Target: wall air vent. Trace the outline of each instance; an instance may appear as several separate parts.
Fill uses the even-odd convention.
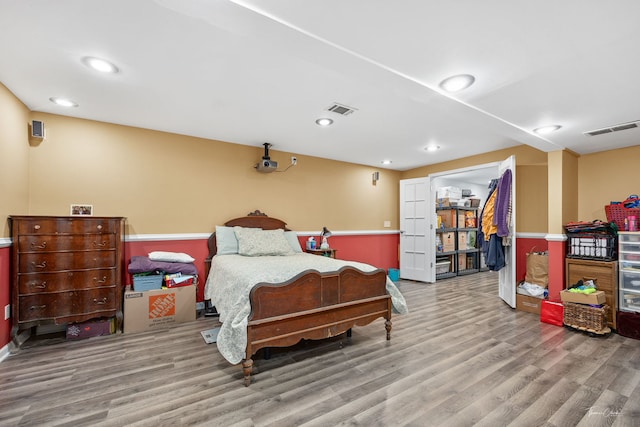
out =
[[[634,121],[630,122],[599,129],[594,130],[582,133],[585,135],[591,136],[595,136],[607,133],[615,132],[635,128],[637,128],[640,121]]]
[[[327,110],[341,115],[346,116],[356,111],[356,109],[348,106],[337,103],[333,104],[327,108]]]

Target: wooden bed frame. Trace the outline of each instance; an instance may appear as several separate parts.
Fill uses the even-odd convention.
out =
[[[257,283],[250,292],[251,311],[247,328],[247,343],[245,358],[242,362],[245,386],[250,386],[253,363],[252,356],[262,348],[291,346],[303,339],[320,339],[332,337],[346,332],[354,326],[364,326],[381,317],[385,319],[386,339],[390,341],[392,307],[391,298],[386,291],[386,272],[380,269],[370,272],[363,272],[351,267],[344,267],[335,272],[323,273],[313,270],[308,270],[283,283],[277,284]],[[278,219],[269,217],[258,210],[245,216],[228,221],[224,226],[239,226],[269,230],[281,228],[287,230],[286,223]],[[214,232],[208,240],[209,255],[205,263],[205,282],[211,265],[211,258],[216,254],[216,240]]]

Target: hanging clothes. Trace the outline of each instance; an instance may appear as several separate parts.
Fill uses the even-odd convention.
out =
[[[480,211],[480,215],[478,215],[478,231],[477,240],[479,248],[483,250],[485,246],[488,242],[489,236],[484,233],[484,214],[487,207],[488,203],[495,191],[498,183],[498,179],[492,179],[489,185],[489,192],[485,203]]]
[[[510,244],[511,229],[509,229],[511,221],[511,187],[512,179],[511,170],[507,169],[500,178],[492,180],[490,184],[490,192],[481,213],[481,223],[479,226],[479,240],[481,243],[481,248],[485,256],[485,262],[490,271],[498,271],[506,265],[504,250],[504,240]]]
[[[495,211],[494,222],[497,227],[497,235],[500,237],[506,237],[510,239],[511,232],[510,228],[511,204],[511,195],[512,173],[510,169],[507,169],[503,174],[498,184],[498,190],[497,188],[498,196],[495,205]]]

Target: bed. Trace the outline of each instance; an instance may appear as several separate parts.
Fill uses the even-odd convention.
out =
[[[206,261],[205,299],[210,299],[220,315],[221,328],[216,342],[220,353],[232,364],[242,363],[245,387],[250,385],[253,362],[252,358],[259,349],[291,346],[304,339],[324,339],[345,333],[355,326],[364,326],[380,318],[385,319],[386,339],[390,340],[392,311],[399,313],[407,312],[406,302],[384,270],[365,264],[304,253],[300,247],[296,234],[287,228],[285,222],[256,211],[244,217],[236,218],[215,229],[208,242],[210,254]]]

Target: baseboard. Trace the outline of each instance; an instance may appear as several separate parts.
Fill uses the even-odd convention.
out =
[[[10,345],[12,345],[10,342],[0,349],[0,363],[10,355]]]
[[[19,347],[31,337],[31,333],[30,329],[26,329],[20,333],[10,342],[0,349],[0,363],[9,356],[18,352],[19,351]],[[15,345],[17,341],[17,346]]]

